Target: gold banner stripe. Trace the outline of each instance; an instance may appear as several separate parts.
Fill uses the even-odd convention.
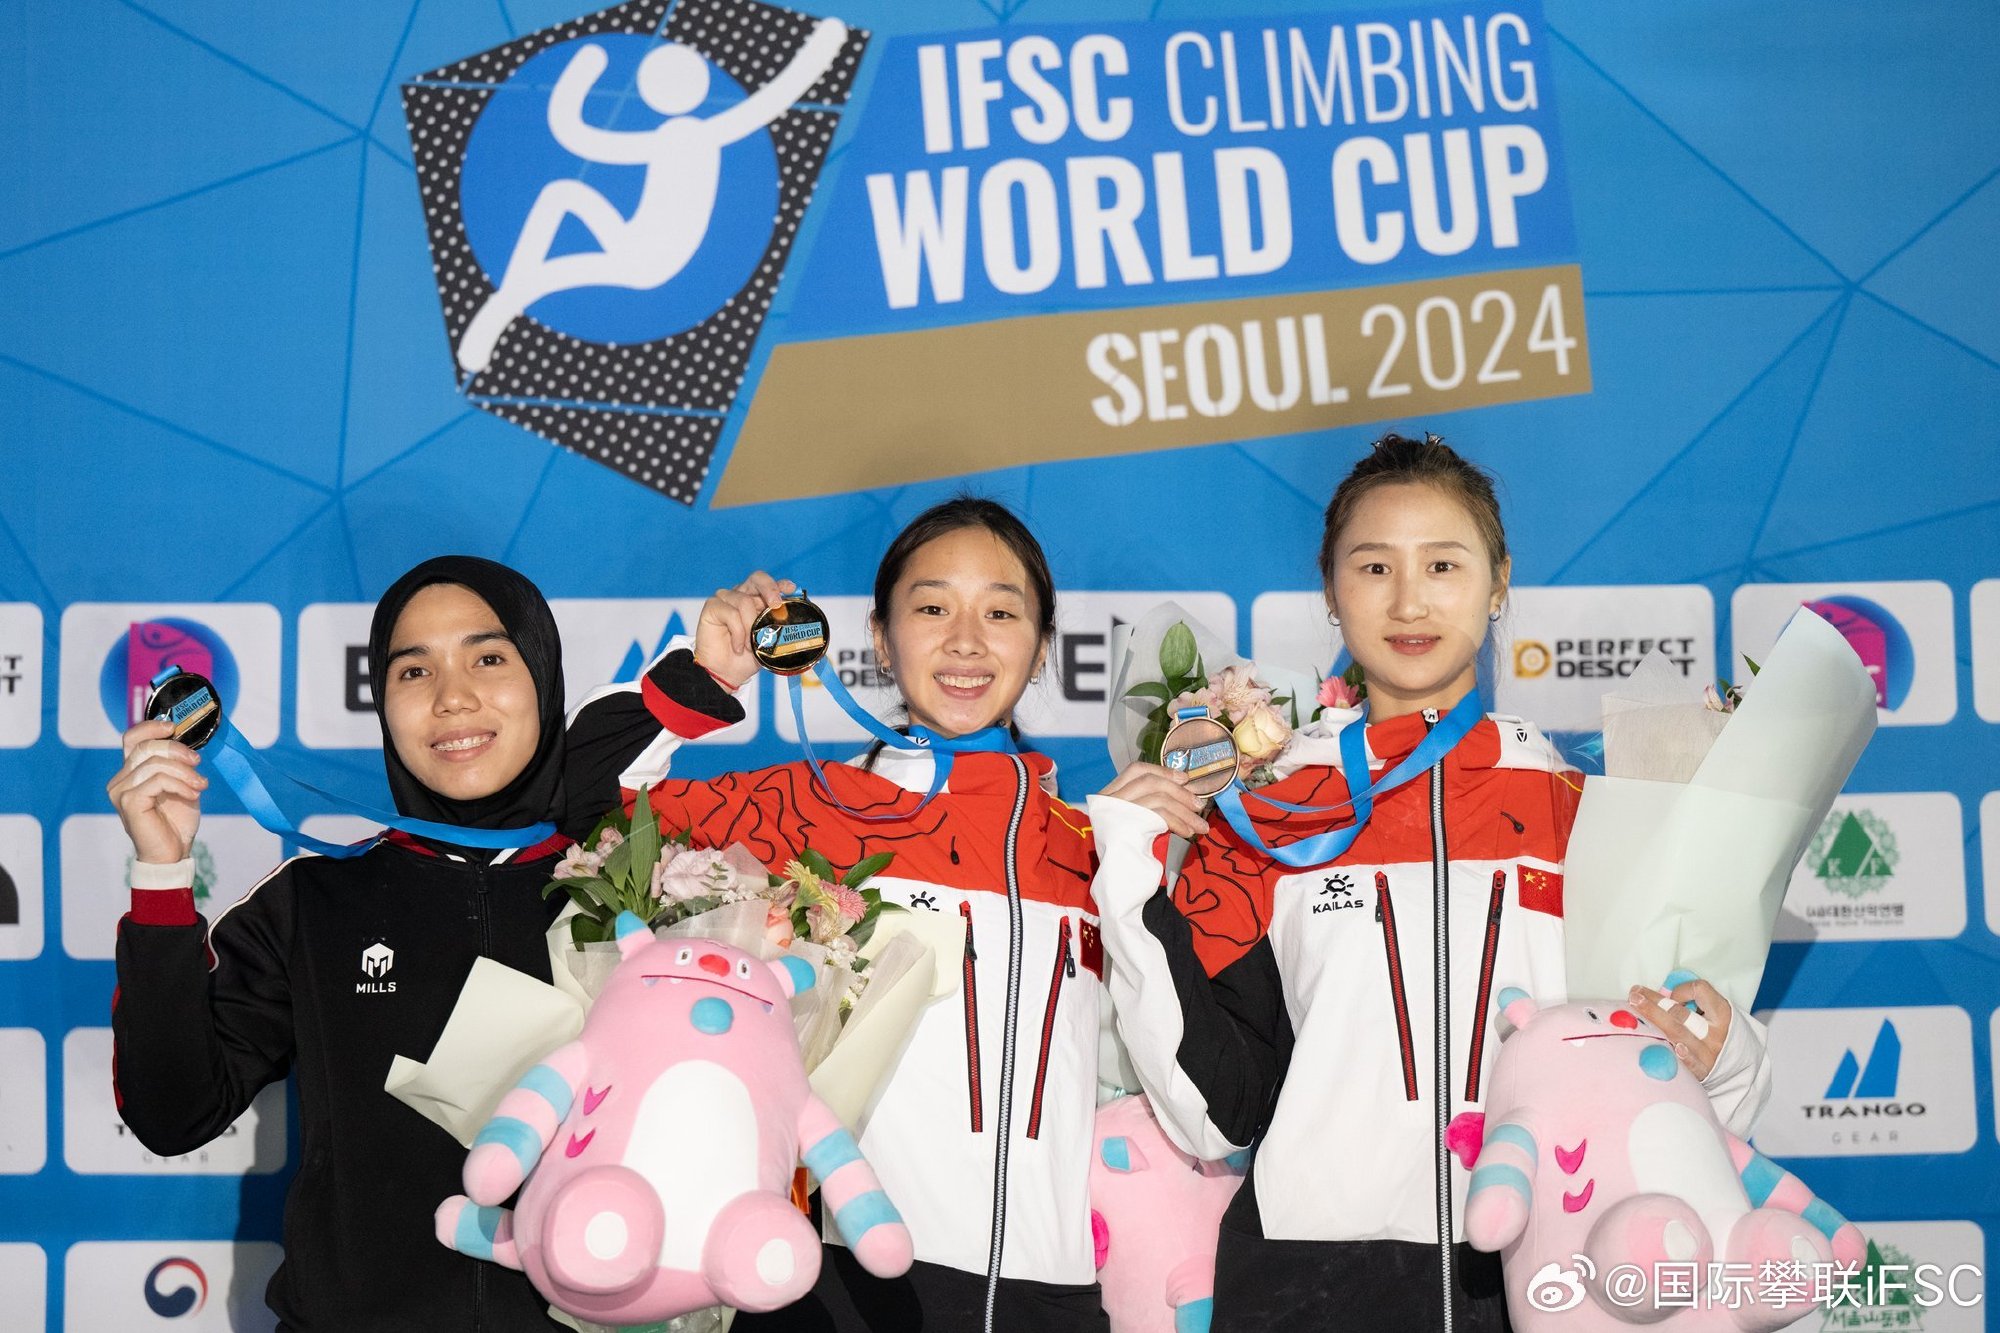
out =
[[[1024,465],[1247,440],[1588,392],[1592,386],[1579,267],[1564,265],[1312,293],[1023,317],[966,326],[781,345],[767,366],[712,503],[721,507],[849,492]]]

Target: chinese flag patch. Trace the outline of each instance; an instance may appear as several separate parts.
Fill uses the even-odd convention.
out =
[[[1097,925],[1087,920],[1081,920],[1079,926],[1079,941],[1080,965],[1102,980],[1103,976],[1103,949],[1100,931]]]
[[[1560,873],[1525,865],[1517,866],[1517,899],[1522,908],[1541,912],[1560,918],[1563,914],[1563,878]]]

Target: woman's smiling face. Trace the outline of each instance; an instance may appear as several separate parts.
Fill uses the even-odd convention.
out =
[[[876,658],[891,669],[913,722],[944,736],[960,736],[1009,720],[1030,679],[1038,673],[1046,647],[1039,631],[1040,615],[1025,565],[1000,537],[983,527],[971,526],[950,531],[916,548],[905,565],[889,599],[887,619],[872,625]]]
[[[485,601],[461,584],[432,584],[415,593],[402,610],[391,633],[388,660],[373,670],[396,755],[419,783],[441,796],[456,800],[475,800],[501,791],[525,770],[540,742],[540,710],[535,682],[517,647]]]
[[[1493,615],[1505,599],[1510,561],[1495,570],[1474,518],[1460,502],[1435,487],[1418,482],[1377,486],[1362,497],[1336,539],[1334,573],[1325,591],[1329,607],[1339,620],[1345,647],[1366,672],[1371,718],[1382,720],[1427,708],[1448,709],[1475,686],[1478,655]]]

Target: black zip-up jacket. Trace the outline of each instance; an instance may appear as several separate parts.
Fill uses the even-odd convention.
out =
[[[120,923],[113,1019],[116,1082],[121,1116],[143,1144],[163,1156],[190,1153],[226,1130],[262,1088],[296,1070],[301,1131],[300,1161],[284,1209],[285,1259],[266,1292],[284,1330],[348,1333],[542,1333],[557,1327],[523,1274],[452,1252],[436,1240],[433,1211],[458,1185],[465,1151],[446,1131],[392,1098],[382,1087],[394,1055],[427,1060],[476,958],[485,956],[542,980],[550,977],[545,933],[564,900],[541,898],[558,851],[618,800],[618,774],[662,729],[650,707],[658,691],[636,686],[592,696],[568,727],[563,832],[538,847],[495,858],[395,834],[355,859],[298,857],[282,865],[206,929],[194,910],[189,867],[136,867],[132,910]],[[705,727],[684,709],[672,719],[683,735]]]

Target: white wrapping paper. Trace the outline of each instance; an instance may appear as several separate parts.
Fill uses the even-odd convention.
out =
[[[1716,986],[1736,1009],[1750,1007],[1758,990],[1778,912],[1792,870],[1877,725],[1874,685],[1846,640],[1820,617],[1802,609],[1793,618],[1734,713],[1686,784],[1615,777],[1588,777],[1566,858],[1564,901],[1570,995],[1620,997],[1634,983],[1658,985],[1675,968],[1686,968]]]

